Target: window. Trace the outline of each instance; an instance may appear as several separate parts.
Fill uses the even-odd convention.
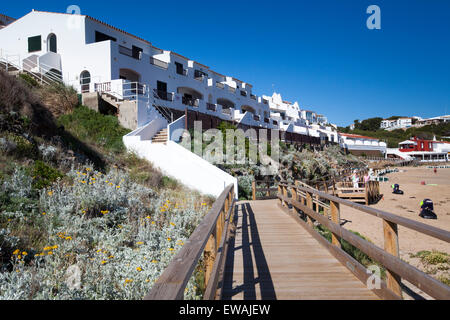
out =
[[[28,40],[28,52],[34,52],[41,51],[42,47],[42,42],[40,34],[39,36],[29,37]]]
[[[143,51],[143,49],[135,46],[133,44],[132,49],[132,57],[135,59],[141,60],[139,59],[141,59],[141,55]]]
[[[95,34],[95,42],[99,42],[106,41],[110,40],[115,42],[118,40],[115,38],[105,34],[98,31],[96,31]]]
[[[80,75],[80,84],[85,85],[85,84],[89,84],[91,81],[90,75],[89,71],[83,71]]]
[[[47,39],[47,51],[50,52],[57,53],[57,39],[56,35],[52,33],[52,34],[49,35]]]
[[[80,77],[81,92],[84,93],[89,92],[90,90],[91,77],[89,72],[85,70],[86,71],[81,72]]]
[[[181,63],[175,62],[176,68],[176,73],[182,75],[184,74],[183,65]]]

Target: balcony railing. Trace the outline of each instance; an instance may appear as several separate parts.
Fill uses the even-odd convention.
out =
[[[182,98],[182,104],[189,106],[196,107],[200,106],[199,105],[199,99],[196,99],[188,98],[184,96]]]
[[[187,76],[187,69],[183,69],[181,70],[177,69],[176,73],[180,75]]]
[[[224,108],[223,110],[222,108],[222,113],[227,115],[231,115],[231,108]]]
[[[168,63],[152,57],[150,57],[150,62],[151,64],[161,68],[164,69],[168,69]]]
[[[199,70],[195,70],[194,73],[194,79],[199,81],[203,81],[207,76],[208,75],[203,72]]]
[[[119,53],[130,57],[135,59],[140,60],[142,56],[142,51],[137,51],[133,52],[133,50],[129,48],[119,45]]]
[[[211,111],[215,112],[217,108],[218,107],[214,104],[210,103],[206,103],[207,110],[210,111]]]
[[[174,97],[173,93],[170,93],[165,91],[154,89],[154,96],[155,98],[167,101],[173,101],[173,97]]]

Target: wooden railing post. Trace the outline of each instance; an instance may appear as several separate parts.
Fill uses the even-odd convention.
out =
[[[252,200],[255,201],[256,199],[256,181],[252,181]]]
[[[385,251],[393,255],[394,256],[399,257],[398,229],[397,224],[391,222],[383,219],[384,244]],[[401,297],[402,297],[401,280],[400,276],[387,269],[387,287],[395,293]]]
[[[216,236],[217,226],[214,231],[209,238],[205,248],[204,254],[205,272],[205,288],[206,288],[209,282],[214,264],[217,248]]]
[[[335,223],[340,226],[340,212],[339,203],[332,201],[330,201],[331,220]],[[339,238],[336,234],[332,233],[332,244],[337,245],[335,246],[341,247],[340,236]]]
[[[278,185],[278,195],[281,196],[282,196],[282,186],[280,185]],[[281,198],[279,198],[279,204],[282,205],[283,205],[283,202]]]
[[[306,191],[306,203],[307,207],[313,210],[313,203],[312,194],[310,192]],[[310,227],[313,228],[313,221],[309,215],[307,214],[306,213],[307,222]]]
[[[283,192],[284,193],[282,193],[286,200],[288,197],[288,190],[286,186],[283,186],[282,188]],[[288,202],[284,200],[283,202],[283,206],[288,207]]]
[[[295,187],[291,187],[291,189],[292,197],[293,201],[298,201],[298,197],[297,190]],[[298,214],[298,209],[294,206],[296,205],[292,205],[292,213],[296,215]]]

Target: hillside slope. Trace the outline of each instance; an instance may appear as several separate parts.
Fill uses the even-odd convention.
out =
[[[105,116],[78,105],[78,98],[72,89],[60,86],[42,87],[28,78],[15,79],[0,72],[0,299],[141,299],[148,291],[175,254],[189,237],[213,201],[187,189],[152,168],[150,164],[126,153],[121,138],[128,130],[120,127],[115,116]],[[200,266],[190,283],[185,296],[193,300],[201,295],[202,272]]]

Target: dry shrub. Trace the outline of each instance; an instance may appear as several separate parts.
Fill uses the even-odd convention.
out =
[[[67,87],[62,84],[52,84],[54,85],[44,86],[39,90],[42,102],[47,108],[54,116],[56,118],[64,114],[68,114],[72,112],[78,104],[78,99],[77,92],[71,87]]]
[[[57,127],[55,123],[53,115],[49,111],[42,103],[38,95],[33,92],[26,84],[21,81],[19,81],[14,77],[8,75],[2,71],[0,71],[0,112],[5,113],[15,112],[29,119],[31,123],[30,128],[31,132],[39,136],[53,136],[57,131]]]

